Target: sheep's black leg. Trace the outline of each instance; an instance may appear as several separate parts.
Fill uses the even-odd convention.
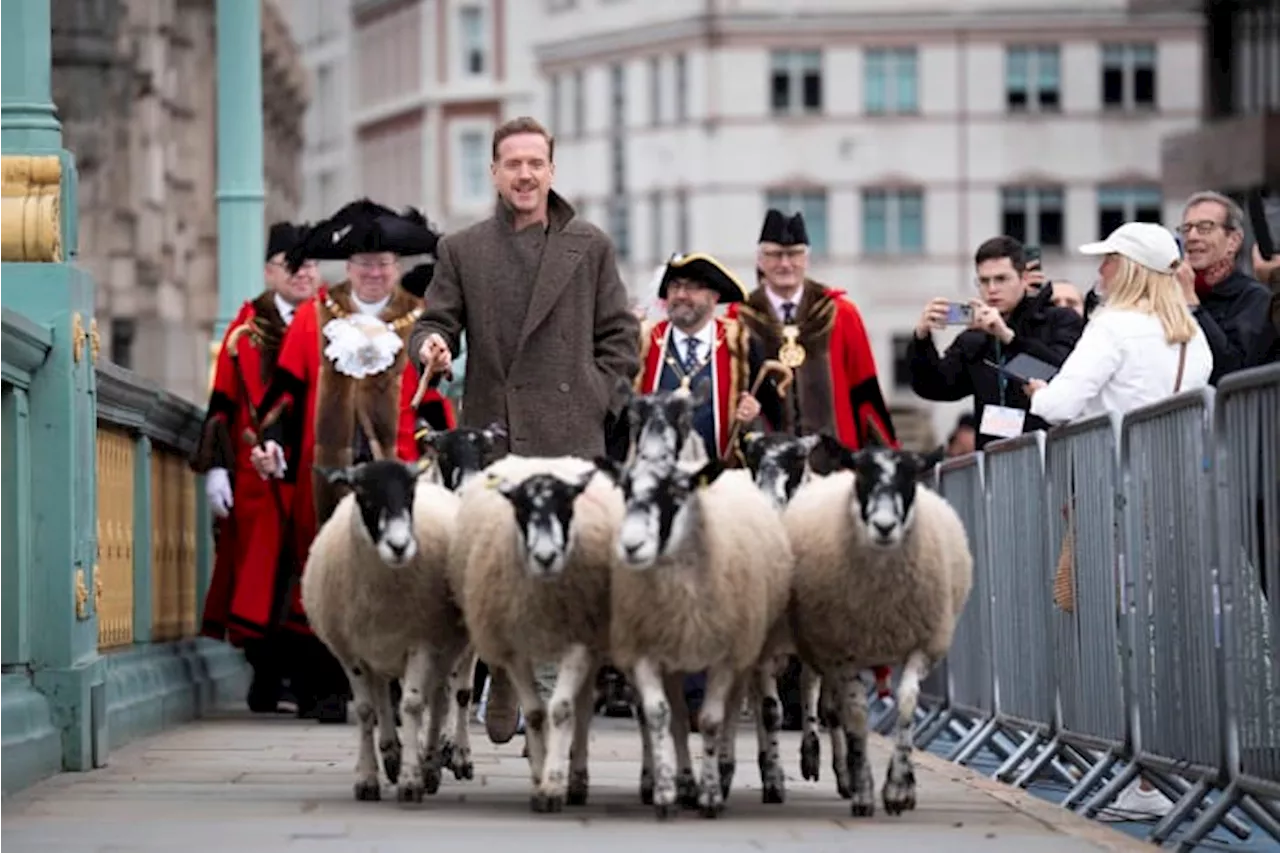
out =
[[[847,750],[846,766],[851,786],[851,812],[853,816],[872,816],[874,812],[874,782],[867,755],[868,721],[868,709],[866,687],[860,677],[859,666],[847,662],[839,668],[839,681],[843,695],[840,712],[846,734]]]
[[[914,716],[917,707],[920,681],[928,674],[931,664],[924,654],[915,651],[909,657],[898,686],[895,698],[897,713],[895,743],[882,793],[885,808],[888,813],[894,815],[916,808],[916,783],[912,761]]]

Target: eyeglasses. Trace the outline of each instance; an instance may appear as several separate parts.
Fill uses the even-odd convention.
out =
[[[363,270],[382,269],[389,268],[395,265],[397,261],[393,258],[389,259],[351,259],[349,263]]]
[[[807,254],[807,247],[802,246],[798,246],[793,248],[762,250],[761,255],[767,261],[775,263],[784,259],[795,261]]]
[[[299,266],[298,271],[313,271],[318,269],[318,262],[313,260],[305,260]],[[291,274],[297,274],[288,268],[288,263],[282,261],[270,261],[268,264]]]
[[[1221,227],[1225,231],[1233,230],[1224,223],[1220,223],[1212,220],[1202,220],[1196,222],[1184,223],[1180,225],[1175,229],[1177,233],[1183,236],[1188,235],[1193,229],[1197,234],[1206,235],[1210,233],[1216,228]]]

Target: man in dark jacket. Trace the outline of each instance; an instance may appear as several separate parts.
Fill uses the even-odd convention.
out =
[[[1244,214],[1240,206],[1227,196],[1206,190],[1192,195],[1184,206],[1182,222],[1178,229],[1184,239],[1186,259],[1195,273],[1193,282],[1184,291],[1189,306],[1204,332],[1213,355],[1214,365],[1210,380],[1213,385],[1230,373],[1268,363],[1277,357],[1276,330],[1270,319],[1271,291],[1236,267],[1237,258],[1244,241]]]
[[[1037,295],[1029,293],[1023,247],[1019,241],[1003,235],[984,242],[974,256],[981,299],[971,300],[972,317],[966,329],[941,356],[932,340],[932,330],[946,326],[950,301],[939,297],[925,307],[908,350],[912,389],[925,400],[952,401],[974,396],[974,416],[978,424],[977,449],[994,440],[1049,427],[1042,420],[1027,413],[1030,403],[1017,380],[1009,379],[988,363],[1003,364],[1022,352],[1055,366],[1063,364],[1083,332],[1083,319],[1074,310],[1052,306],[1052,289],[1043,287]]]

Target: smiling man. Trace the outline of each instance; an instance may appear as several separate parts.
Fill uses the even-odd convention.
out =
[[[426,295],[426,310],[417,322],[408,346],[421,367],[438,373],[450,369],[466,331],[468,351],[462,398],[462,422],[465,427],[504,423],[508,438],[497,451],[536,456],[573,455],[592,460],[626,437],[623,408],[639,364],[639,326],[618,273],[614,247],[602,230],[576,216],[573,207],[551,188],[555,174],[553,137],[535,119],[521,116],[498,127],[493,136],[491,174],[497,197],[493,216],[440,239],[436,269]],[[516,704],[510,681],[502,671],[492,672],[485,718],[490,739],[500,744],[510,739],[517,729]],[[554,667],[540,667],[539,683],[545,693],[554,682]]]

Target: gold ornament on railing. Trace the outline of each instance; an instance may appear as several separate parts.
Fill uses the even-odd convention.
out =
[[[79,364],[82,358],[83,348],[87,338],[87,334],[84,327],[80,312],[74,312],[72,320],[72,353],[74,363]]]
[[[95,613],[101,613],[104,587],[101,575],[97,564],[95,564],[94,571],[94,609]]]
[[[89,618],[88,607],[88,598],[89,596],[83,569],[77,569],[75,576],[75,610],[77,621],[84,621]]]
[[[96,318],[91,318],[88,336],[92,362],[95,366],[98,361],[100,353],[100,337]]]
[[[7,155],[0,159],[0,169],[3,178],[0,196],[0,259],[7,262],[62,262],[62,252],[60,214],[61,162],[56,155]]]

